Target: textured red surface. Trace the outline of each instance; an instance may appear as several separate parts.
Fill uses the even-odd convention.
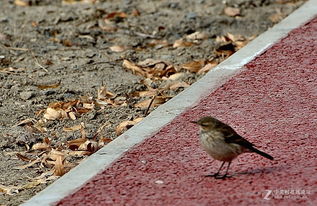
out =
[[[317,205],[316,187],[317,183],[317,164],[316,160],[317,148],[316,134],[317,112],[317,18],[309,23],[291,32],[287,37],[254,60],[247,65],[243,71],[200,102],[197,106],[185,112],[155,135],[128,152],[110,167],[94,178],[75,193],[60,201],[57,205],[200,205],[276,205]],[[203,176],[215,171],[220,164],[206,155],[199,146],[197,137],[198,129],[195,125],[190,124],[189,120],[195,120],[204,115],[212,115],[230,124],[243,136],[255,144],[261,149],[275,157],[274,162],[253,154],[244,154],[233,162],[230,172],[236,174],[232,179],[220,180]],[[295,188],[306,195],[292,194],[282,197],[277,194],[281,190],[292,193]],[[265,190],[273,190],[268,196],[269,201],[263,198],[269,193]]]

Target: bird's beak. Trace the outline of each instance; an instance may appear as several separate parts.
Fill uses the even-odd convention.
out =
[[[198,124],[198,122],[196,121],[190,121],[191,123]]]

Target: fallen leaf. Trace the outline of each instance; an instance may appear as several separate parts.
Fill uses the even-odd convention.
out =
[[[201,74],[205,73],[209,71],[213,68],[219,64],[215,61],[214,62],[208,63],[202,68],[197,72],[197,74]]]
[[[15,186],[8,186],[0,185],[0,193],[3,193],[7,195],[13,195],[19,193],[19,190],[22,188]]]
[[[231,7],[227,7],[224,9],[224,13],[228,16],[232,17],[239,16],[240,14],[240,9],[238,8]]]
[[[110,49],[110,50],[114,52],[122,52],[126,50],[127,48],[123,46],[118,45],[114,45],[108,48]]]
[[[118,126],[117,126],[115,131],[117,136],[118,136],[123,133],[124,130],[128,129],[133,126],[139,122],[144,118],[140,117],[138,118],[137,118],[133,120],[129,120],[121,122]]]
[[[151,47],[160,48],[169,46],[169,44],[167,40],[157,40],[155,39],[151,41],[146,45],[149,47]]]
[[[176,82],[174,83],[170,85],[169,84],[169,89],[172,90],[177,90],[179,88],[186,88],[190,86],[188,83],[184,82]]]
[[[62,118],[64,115],[65,117],[65,113],[63,116],[62,111],[63,110],[58,110],[48,107],[46,110],[45,115],[44,113],[44,118],[48,120],[54,120]],[[66,115],[67,117],[67,114]]]
[[[63,131],[68,132],[72,132],[77,131],[81,129],[81,125],[79,124],[80,125],[75,125],[71,127],[65,127],[64,126]]]
[[[234,44],[232,43],[227,43],[229,44],[222,45],[217,48],[215,53],[218,55],[224,56],[226,57],[230,56],[236,51],[235,48]]]
[[[64,160],[66,159],[62,156],[57,156],[54,167],[54,175],[57,176],[61,176],[65,174],[66,173],[64,165]]]
[[[17,169],[20,170],[25,169],[31,167],[36,164],[41,162],[42,161],[38,158],[36,159],[25,165],[24,165],[13,167],[13,169]]]
[[[16,124],[16,126],[21,126],[30,125],[28,126],[34,125],[37,121],[33,118],[30,118],[23,120]]]
[[[38,88],[44,90],[45,89],[56,88],[60,86],[60,82],[58,83],[46,85],[37,85]]]
[[[127,60],[124,60],[122,66],[127,69],[131,70],[133,74],[137,74],[143,76],[145,76],[145,73],[140,66],[138,66],[134,63]]]
[[[143,97],[156,95],[157,93],[157,91],[153,89],[151,90],[149,90],[136,92],[137,95],[135,96]]]
[[[70,119],[75,120],[77,119],[75,113],[73,112],[69,112],[68,115]]]
[[[46,182],[46,180],[42,179],[38,179],[36,180],[35,180],[31,182],[27,183],[20,188],[23,189],[30,189],[35,187],[41,184],[47,183]]]
[[[19,153],[17,153],[16,156],[23,161],[30,162],[31,160],[31,159]]]
[[[205,66],[206,62],[205,60],[193,60],[195,61],[191,61],[186,63],[182,65],[181,64],[181,68],[185,69],[191,72],[196,73],[204,66]]]
[[[160,96],[156,96],[152,103],[151,107],[157,106],[162,104],[166,102],[166,101],[169,97]],[[153,99],[147,99],[142,101],[141,101],[135,104],[134,106],[140,108],[144,109],[148,108],[148,107],[150,104],[152,100]]]
[[[175,41],[173,45],[173,48],[185,47],[189,47],[195,44],[192,42],[185,41],[184,39],[179,39]]]
[[[176,80],[178,80],[182,78],[186,75],[184,72],[180,72],[173,74],[168,77],[167,79],[175,81]]]
[[[29,6],[29,3],[27,1],[19,0],[15,0],[14,3],[15,5],[19,6],[23,6],[24,7]]]
[[[97,99],[104,99],[113,98],[117,96],[113,93],[107,90],[105,86],[101,86],[98,90],[97,95]]]
[[[108,14],[105,18],[105,19],[110,20],[114,20],[116,22],[120,21],[128,16],[127,15],[125,12],[112,12]]]
[[[31,150],[46,150],[51,148],[49,144],[48,146],[48,144],[43,142],[44,143],[37,143],[32,146]]]
[[[67,144],[69,149],[74,150],[76,150],[83,144],[88,140],[85,138],[79,138],[77,139],[68,141]]]
[[[200,40],[207,39],[208,37],[207,33],[203,32],[197,32],[199,31],[195,32],[186,36],[186,39],[191,40]]]

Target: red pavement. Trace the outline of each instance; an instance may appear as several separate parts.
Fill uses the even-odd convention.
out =
[[[317,116],[317,18],[309,23],[293,31],[285,38],[247,65],[245,69],[221,87],[201,101],[198,105],[182,114],[156,134],[128,152],[104,171],[95,177],[75,193],[61,200],[57,205],[214,205],[317,205],[316,187],[317,183],[317,164],[316,160],[317,148],[316,134]],[[218,180],[203,175],[215,172],[221,162],[213,161],[200,147],[198,141],[198,128],[188,122],[205,115],[212,115],[230,124],[243,136],[255,144],[262,150],[274,156],[275,160],[271,161],[254,154],[243,154],[232,165],[230,172],[236,174],[232,179]],[[280,192],[296,193],[281,197]],[[306,194],[299,196],[298,192]]]

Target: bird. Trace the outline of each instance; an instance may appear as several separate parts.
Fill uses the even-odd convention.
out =
[[[231,127],[225,123],[213,117],[209,116],[201,117],[198,121],[192,121],[190,122],[199,125],[200,131],[199,137],[201,145],[206,152],[213,158],[222,162],[221,166],[215,174],[207,175],[205,176],[211,176],[217,179],[224,179],[229,176],[228,173],[231,162],[238,156],[243,153],[256,153],[270,160],[275,160],[272,156],[254,147],[256,146],[241,136]],[[228,163],[227,168],[225,174],[220,175],[221,170],[226,163]]]

